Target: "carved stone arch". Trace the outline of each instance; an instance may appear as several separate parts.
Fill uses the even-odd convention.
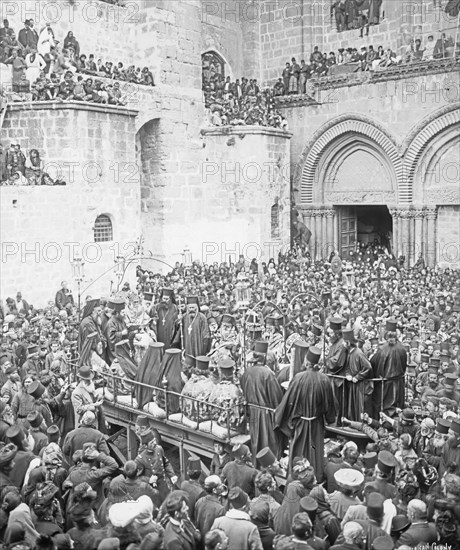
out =
[[[317,181],[317,173],[320,162],[325,152],[329,149],[334,147],[340,137],[346,134],[354,134],[358,140],[362,136],[373,142],[384,154],[393,166],[396,179],[396,187],[399,193],[403,180],[403,165],[396,142],[388,131],[378,123],[368,117],[357,115],[344,115],[334,119],[322,127],[314,134],[301,155],[295,174],[295,186],[300,188],[300,204],[308,204],[313,202],[314,186]],[[405,197],[400,195],[398,200],[405,203]]]
[[[205,59],[206,55],[212,55],[218,60],[221,65],[223,69],[224,73],[223,73],[225,77],[230,76],[233,82],[233,74],[232,69],[230,64],[226,58],[216,47],[210,46],[201,52],[202,65],[204,65]],[[203,67],[202,67],[204,72],[204,66]]]
[[[412,186],[419,162],[430,143],[438,136],[444,132],[449,128],[456,125],[460,125],[460,103],[445,107],[432,114],[414,127],[404,142],[403,146],[405,173],[405,181],[410,188],[412,197]]]

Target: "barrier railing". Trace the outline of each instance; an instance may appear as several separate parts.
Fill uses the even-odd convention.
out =
[[[246,412],[246,402],[242,400],[235,402],[235,404],[228,407],[223,406],[177,392],[158,386],[154,386],[122,377],[112,373],[107,373],[105,376],[108,382],[103,391],[103,396],[106,388],[113,394],[113,404],[120,406],[127,406],[136,411],[149,415],[149,412],[135,406],[135,388],[138,387],[146,388],[152,391],[152,397],[151,402],[155,402],[159,406],[159,401],[165,406],[160,408],[164,410],[166,418],[163,420],[168,420],[171,414],[181,414],[181,421],[185,417],[197,424],[193,429],[198,431],[201,423],[206,421],[210,421],[210,428],[212,433],[212,426],[215,425],[225,429],[227,434],[227,439],[230,439],[235,433],[242,434],[247,434],[248,419]],[[196,413],[196,417],[192,419],[186,416],[184,412],[184,403],[193,403],[193,408]],[[242,413],[242,418],[238,425],[232,425],[231,418],[236,413]],[[179,413],[171,412],[171,399],[178,400],[179,406]],[[120,403],[117,398],[121,396],[130,396],[130,404]],[[131,390],[128,394],[119,392],[120,384]],[[220,417],[225,418],[225,426],[220,422],[215,419]],[[190,427],[186,423],[184,426]]]

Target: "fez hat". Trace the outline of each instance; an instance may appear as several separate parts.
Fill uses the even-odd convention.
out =
[[[392,472],[395,467],[397,463],[395,458],[393,454],[388,451],[383,450],[379,452],[378,457],[378,463],[377,461],[378,469],[384,474],[388,474]]]
[[[262,468],[267,468],[272,465],[276,462],[276,458],[275,456],[269,447],[265,447],[260,451],[256,454],[256,458]]]
[[[21,445],[25,438],[25,435],[20,425],[16,424],[14,424],[8,428],[5,434],[6,436],[10,441],[10,442],[15,444],[16,445]]]
[[[94,374],[90,366],[88,366],[82,365],[84,366],[80,367],[77,373],[77,377],[84,380],[91,380],[94,378]]]
[[[144,415],[139,415],[136,420],[136,426],[143,429],[147,428],[148,430],[150,427],[150,423],[148,418]]]
[[[460,436],[460,418],[453,418],[450,425],[450,430],[454,432],[457,436]]]
[[[43,421],[43,417],[39,411],[35,411],[30,413],[27,415],[27,420],[29,423],[31,427],[36,428],[40,427]]]
[[[379,339],[377,338],[371,338],[370,340],[370,344],[373,345],[375,345],[379,343]]]
[[[109,308],[114,310],[115,311],[120,312],[124,309],[125,305],[125,301],[121,298],[111,298],[113,299],[109,300],[108,305]]]
[[[218,364],[218,368],[222,370],[226,370],[231,371],[229,370],[234,370],[235,366],[235,364],[233,360],[229,359],[227,359],[220,361]]]
[[[31,355],[39,352],[39,348],[37,345],[33,344],[34,345],[29,345],[27,349],[29,357]]]
[[[437,421],[436,427],[436,431],[440,434],[447,434],[451,425],[451,422],[446,419],[440,418],[438,418]]]
[[[416,366],[412,364],[408,365],[407,364],[406,374],[411,376],[415,376],[416,374]]]
[[[334,317],[329,320],[330,327],[333,330],[339,331],[343,329],[342,328],[343,319],[338,317]]]
[[[308,496],[304,496],[300,501],[300,510],[307,513],[312,513],[317,511],[318,507],[318,502],[313,498]]]
[[[260,340],[255,342],[254,351],[254,352],[264,354],[266,354],[268,350],[269,342]]]
[[[439,360],[440,358],[440,363],[441,363],[445,362],[450,363],[451,357],[450,359],[450,355],[446,354],[441,354]]]
[[[52,437],[60,433],[59,427],[57,425],[53,424],[47,428],[46,433],[48,436]]]
[[[222,324],[229,324],[233,326],[236,326],[236,320],[234,316],[229,314],[225,314],[222,316],[221,323]]]
[[[242,445],[237,445],[232,448],[232,452],[235,458],[237,458],[241,459],[247,456],[250,452],[249,447],[244,444],[240,444]]]
[[[0,466],[4,466],[10,463],[15,457],[17,453],[17,447],[13,443],[9,443],[1,448],[0,451]]]
[[[318,337],[321,336],[322,332],[322,328],[316,325],[312,325],[311,332],[312,330],[313,335]]]
[[[443,342],[440,344],[440,348],[442,351],[446,351],[449,352],[450,348],[450,343],[448,342]]]
[[[387,535],[382,535],[375,538],[372,543],[372,550],[394,550],[395,546],[392,537],[386,534]]]
[[[420,357],[421,362],[426,363],[428,363],[430,359],[430,356],[427,354],[421,354]]]
[[[386,331],[391,332],[396,332],[397,326],[397,322],[394,318],[390,318],[386,320]]]
[[[196,368],[199,370],[206,371],[208,370],[210,361],[210,357],[204,356],[197,356],[195,362]]]
[[[440,358],[431,357],[429,361],[429,365],[434,366],[439,368],[440,364]]]
[[[199,457],[193,454],[191,454],[187,461],[187,467],[188,471],[200,471],[201,469],[201,461]]]
[[[145,292],[144,290],[143,294],[144,300],[152,303],[154,294],[150,292]]]
[[[362,473],[356,470],[349,468],[342,468],[344,469],[337,470],[334,474],[334,478],[337,485],[343,488],[354,489],[360,486],[364,481],[364,477]]]
[[[321,356],[321,350],[318,348],[313,346],[309,348],[307,352],[306,359],[312,366],[317,365]]]
[[[38,399],[39,398],[44,394],[45,390],[45,388],[41,382],[37,380],[35,380],[28,386],[27,391],[31,396]]]
[[[240,509],[247,505],[249,498],[246,492],[239,487],[234,487],[229,491],[228,498],[229,503],[236,509]]]
[[[377,463],[377,453],[375,452],[368,452],[363,455],[362,460],[363,464],[366,469],[369,469],[374,468]]]
[[[194,296],[196,295],[192,296],[187,296],[186,301],[187,305],[194,304],[196,304],[199,308],[199,300],[198,296]]]
[[[434,365],[430,365],[428,368],[427,372],[430,374],[438,374],[438,368]]]
[[[346,329],[342,331],[342,335],[344,340],[352,343],[356,343],[356,340],[355,335],[353,329]]]
[[[371,492],[367,494],[366,499],[366,505],[367,509],[376,511],[377,512],[381,510],[383,510],[384,504],[385,499],[383,495],[377,492]]]

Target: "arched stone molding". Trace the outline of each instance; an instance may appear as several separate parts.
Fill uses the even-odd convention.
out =
[[[419,162],[427,148],[434,139],[448,129],[457,126],[460,128],[460,102],[437,111],[428,117],[424,119],[421,123],[414,127],[404,142],[402,149],[404,156],[404,164],[405,168],[404,179],[404,184],[407,190],[409,201],[412,201],[413,191],[412,186]]]
[[[225,68],[225,77],[230,76],[231,80],[234,81],[234,77],[231,63],[228,60],[217,47],[214,47],[213,43],[209,43],[206,48],[202,49],[200,56],[201,60],[204,55],[208,53],[213,53],[217,55],[224,62]]]
[[[361,138],[368,143],[371,142],[375,144],[375,149],[380,150],[383,156],[387,157],[389,162],[393,167],[396,180],[396,188],[398,192],[403,182],[403,164],[396,143],[389,132],[379,124],[368,117],[354,114],[344,115],[333,120],[323,126],[314,134],[301,155],[295,174],[295,187],[300,188],[300,204],[310,204],[314,202],[314,192],[315,184],[322,183],[317,181],[318,168],[325,153],[329,150],[339,152],[340,148],[337,149],[337,140],[344,135],[348,134],[357,141]],[[406,202],[405,197],[398,196],[398,202]],[[338,145],[343,147],[343,141]]]

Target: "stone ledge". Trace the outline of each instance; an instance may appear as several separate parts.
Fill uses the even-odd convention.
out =
[[[39,102],[22,102],[12,103],[8,105],[8,111],[18,112],[21,111],[59,110],[88,111],[98,112],[108,114],[113,114],[122,115],[130,117],[136,117],[140,111],[122,106],[104,105],[87,102],[69,101],[41,101]]]
[[[209,135],[213,136],[228,135],[266,135],[291,139],[294,133],[276,128],[266,127],[266,126],[244,125],[246,126],[223,126],[206,128],[202,128],[200,131],[201,135]]]

